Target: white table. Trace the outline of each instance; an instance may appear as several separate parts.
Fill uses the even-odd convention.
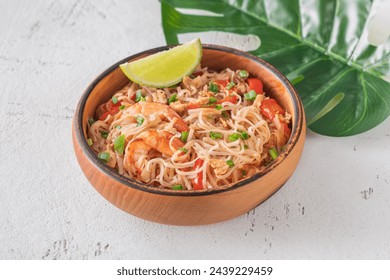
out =
[[[132,1],[106,0],[43,1],[1,0],[0,5],[0,191],[0,259],[246,259],[390,259],[390,118],[369,132],[356,136],[344,138],[325,137],[309,132],[301,161],[295,173],[285,186],[268,200],[247,214],[233,220],[209,226],[187,227],[166,226],[145,221],[122,212],[102,198],[87,181],[76,162],[71,140],[71,124],[75,108],[84,89],[99,73],[120,59],[143,50],[164,45],[165,41],[161,25],[160,4],[157,0]]]

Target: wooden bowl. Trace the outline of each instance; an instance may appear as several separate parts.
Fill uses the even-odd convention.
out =
[[[237,50],[225,47],[212,45],[203,45],[203,54],[201,65],[214,70],[221,70],[227,67],[234,70],[245,69],[252,75],[263,80],[265,92],[276,99],[292,116],[292,133],[285,149],[271,165],[261,172],[226,189],[195,191],[174,191],[152,187],[120,175],[115,170],[108,167],[98,159],[87,143],[87,122],[89,117],[93,115],[98,105],[109,100],[116,91],[122,88],[129,82],[118,66],[122,63],[135,60],[169,48],[163,47],[153,49],[131,56],[116,63],[101,74],[90,84],[83,94],[77,107],[73,121],[72,135],[75,153],[82,170],[89,181],[100,194],[110,202],[119,208],[135,216],[151,221],[165,224],[180,225],[198,225],[214,223],[234,218],[249,211],[264,201],[277,191],[288,179],[293,173],[299,161],[304,145],[306,128],[305,117],[302,104],[296,91],[287,79],[275,68],[259,58]]]

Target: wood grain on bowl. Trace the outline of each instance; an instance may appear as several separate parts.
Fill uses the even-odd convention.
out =
[[[306,132],[305,116],[301,102],[296,92],[286,78],[270,65],[256,57],[233,49],[209,45],[204,45],[201,65],[217,71],[227,67],[233,70],[245,69],[253,76],[261,79],[264,84],[264,88],[268,95],[276,99],[292,116],[292,134],[283,153],[270,165],[266,169],[252,177],[238,183],[229,188],[198,191],[174,191],[149,186],[124,177],[101,162],[89,147],[86,140],[86,125],[88,118],[92,116],[98,105],[110,99],[113,93],[129,82],[117,65],[126,61],[130,61],[167,48],[158,48],[128,58],[115,64],[98,77],[85,91],[77,108],[73,122],[73,143],[77,159],[85,175],[93,187],[105,198],[119,208],[135,216],[154,222],[177,225],[198,225],[214,223],[234,218],[248,212],[275,193],[288,179],[293,173],[299,161],[303,149]]]

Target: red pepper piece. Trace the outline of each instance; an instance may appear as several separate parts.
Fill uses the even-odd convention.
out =
[[[192,179],[192,185],[194,190],[203,190],[203,171],[200,171],[195,178]],[[193,165],[193,170],[197,170],[199,168],[204,164],[204,160],[199,158],[195,161],[194,167]]]
[[[278,114],[284,115],[285,113],[284,109],[279,105],[275,99],[270,98],[268,99],[264,99],[261,104],[260,107],[261,113],[267,118],[272,121],[277,113]]]
[[[99,119],[100,120],[104,120],[106,119],[108,115],[114,115],[118,113],[119,111],[119,107],[120,107],[122,102],[120,101],[119,101],[115,104],[113,103],[111,99],[106,103],[105,107],[106,111]]]
[[[216,85],[221,86],[225,88],[226,88],[226,86],[231,82],[228,80],[215,80],[213,83],[218,84]]]
[[[200,108],[200,105],[195,103],[188,103],[188,107],[186,108],[191,109],[196,109]]]
[[[254,90],[257,94],[263,94],[263,85],[262,81],[256,78],[249,78],[246,80],[249,86],[250,90]]]
[[[218,101],[217,104],[222,104],[224,102],[229,102],[233,104],[236,104],[238,101],[238,97],[235,95],[229,95],[231,96],[226,96],[226,97]]]

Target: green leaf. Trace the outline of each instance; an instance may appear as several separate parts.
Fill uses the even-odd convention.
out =
[[[251,52],[272,64],[291,80],[299,93],[304,104],[309,128],[318,133],[333,136],[344,136],[358,134],[374,127],[390,116],[390,83],[383,78],[390,75],[390,39],[385,43],[376,47],[368,43],[367,28],[370,14],[378,8],[378,1],[362,0],[221,0],[208,1],[203,0],[161,0],[164,33],[168,44],[178,43],[178,35],[185,33],[215,31],[258,36],[261,41],[260,47]],[[181,9],[208,11],[207,15],[184,14]]]

